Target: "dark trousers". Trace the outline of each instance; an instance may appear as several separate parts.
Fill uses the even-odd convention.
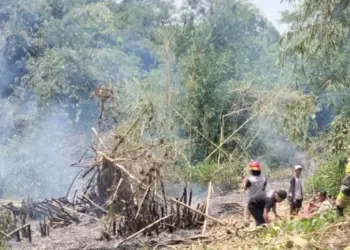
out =
[[[253,200],[248,202],[248,208],[250,212],[254,218],[257,226],[264,224],[265,222],[263,215],[264,211],[264,204],[263,204],[260,202],[258,202]]]
[[[293,214],[297,214],[300,210],[302,206],[303,199],[297,199],[296,201],[292,201],[290,205],[290,213]]]

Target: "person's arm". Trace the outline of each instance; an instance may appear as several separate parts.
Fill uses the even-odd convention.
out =
[[[281,217],[277,214],[276,205],[275,203],[274,206],[272,208],[274,214],[276,218],[280,219]]]
[[[269,209],[265,208],[264,209],[263,217],[266,224],[270,223],[269,222],[268,213],[269,213]]]
[[[264,208],[263,217],[266,224],[270,223],[269,222],[268,214],[271,210],[271,208],[273,208],[275,204],[276,203],[274,203],[272,198],[270,198],[266,200],[266,203]]]
[[[295,177],[293,176],[290,181],[290,190],[292,198],[292,202],[294,202],[295,194],[295,184],[296,186],[295,181]]]
[[[246,179],[244,187],[245,192],[247,190],[248,190],[251,185],[251,183],[249,179]]]
[[[263,192],[267,191],[266,190],[267,183],[267,179],[265,177],[265,181],[263,187]]]

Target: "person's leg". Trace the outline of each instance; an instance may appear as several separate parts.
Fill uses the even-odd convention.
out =
[[[303,199],[298,199],[300,200],[296,200],[296,207],[295,212],[297,215],[300,211],[302,206],[302,203]]]
[[[307,204],[307,206],[303,209],[302,213],[307,213],[311,211],[312,207],[311,203]]]
[[[344,208],[337,206],[336,209],[337,207],[337,212],[339,216],[343,216],[344,214]]]
[[[264,206],[260,206],[257,208],[259,216],[258,219],[257,226],[264,224],[265,224],[265,220],[263,216],[264,210]]]
[[[252,215],[256,222],[257,227],[258,226],[265,223],[263,216],[263,207],[262,209],[260,205],[259,207],[259,204],[253,201],[252,201],[248,203],[248,207],[251,215]]]
[[[344,209],[346,206],[346,200],[345,202],[344,198],[342,194],[340,194],[337,196],[336,203],[337,212],[339,216],[343,216],[344,214]]]
[[[296,206],[296,202],[295,201],[291,201],[290,206],[290,215],[294,215],[295,213]]]

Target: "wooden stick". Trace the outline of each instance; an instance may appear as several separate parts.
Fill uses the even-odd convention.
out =
[[[76,174],[69,187],[66,194],[66,198],[68,198],[68,196],[72,187],[76,180],[78,176],[82,173],[84,169],[81,170]]]
[[[76,213],[80,215],[85,216],[89,218],[91,218],[97,221],[103,221],[95,217],[82,213],[79,212],[68,207],[64,206],[62,206],[62,208],[72,212]]]
[[[114,148],[112,152],[113,153],[115,153],[118,148],[120,145],[120,144],[124,142],[125,138],[135,126],[144,114],[152,107],[152,102],[139,116],[129,128]]]
[[[164,217],[159,219],[156,221],[152,223],[135,233],[120,241],[114,246],[114,248],[118,248],[121,244],[133,238],[142,233],[153,226],[162,221],[166,219],[171,216],[173,215],[168,215]]]
[[[145,193],[143,197],[139,206],[138,207],[137,214],[136,212],[135,220],[137,219],[142,208],[143,203],[146,197],[146,195],[147,197],[150,189],[149,186]]]
[[[18,232],[23,229],[29,226],[31,224],[26,224],[21,227],[14,230],[6,235],[6,237],[10,238],[13,234]]]
[[[93,205],[97,208],[106,213],[108,213],[106,210],[96,204],[87,197],[88,196],[83,195],[83,197],[87,200]]]
[[[225,226],[227,224],[211,216],[207,215],[204,213],[200,211],[189,206],[188,205],[176,200],[177,199],[170,198],[171,201],[175,203],[183,206],[196,213],[205,217],[206,218],[210,219],[215,222],[221,225]]]
[[[94,133],[102,146],[105,148],[106,148],[106,145],[105,144],[95,129],[95,128],[92,127],[91,129]]]
[[[206,207],[205,212],[206,216],[208,216],[209,206],[210,199],[212,187],[212,182],[209,182],[208,188],[208,192],[206,202]],[[202,235],[204,235],[206,230],[207,222],[207,218],[205,217],[204,223],[202,231]]]
[[[113,162],[113,166],[117,167],[118,168],[128,175],[131,179],[135,180],[140,186],[146,190],[149,187],[145,185],[145,184],[133,175],[126,169],[121,165],[112,161],[114,160],[112,159],[105,154],[106,153],[100,152],[98,151],[97,153],[101,155],[111,162]],[[155,195],[159,198],[163,200],[164,200],[164,197],[156,193]]]
[[[30,243],[32,242],[31,229],[30,223],[29,225],[28,223],[27,231],[28,235],[28,239]]]
[[[216,148],[206,157],[204,161],[207,161],[217,150],[221,150],[221,147],[228,141],[238,132],[248,123],[255,118],[255,117],[264,112],[268,109],[268,107],[270,106],[266,105],[258,111],[246,120],[245,122],[226,138],[225,139],[225,140],[220,143],[219,146],[215,145]],[[270,103],[279,97],[279,94],[276,94],[272,99]]]

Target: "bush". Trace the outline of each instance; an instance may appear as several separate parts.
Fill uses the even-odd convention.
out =
[[[223,164],[201,162],[193,166],[188,166],[184,168],[184,174],[185,180],[195,183],[204,185],[206,186],[211,180],[215,184],[220,184],[229,185],[233,188],[235,188],[240,184],[242,180],[244,167],[240,165],[231,162],[221,163]]]
[[[6,249],[6,239],[4,235],[3,233],[7,233],[9,232],[11,221],[11,216],[9,212],[5,210],[0,210],[0,231],[3,232],[1,235],[0,233],[0,250],[2,250]]]
[[[347,154],[344,152],[340,152],[331,155],[327,162],[319,168],[315,174],[308,180],[307,185],[308,190],[318,190],[322,189],[326,190],[329,195],[334,196],[338,194],[341,182],[345,175],[345,166],[347,158]]]

